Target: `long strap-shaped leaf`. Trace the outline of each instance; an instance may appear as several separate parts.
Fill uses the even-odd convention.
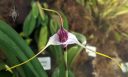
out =
[[[9,25],[2,21],[0,21],[0,31],[1,31],[7,36],[8,36],[9,39],[8,40],[10,39],[15,45],[16,46],[17,46],[14,50],[13,52],[17,53],[14,55],[17,55],[18,58],[23,60],[20,61],[23,61],[33,56],[34,55],[32,51],[27,45],[21,37],[18,37],[20,36],[16,33],[17,32],[13,30]],[[41,65],[37,59],[36,58],[34,59],[29,63],[27,65],[30,70],[31,68],[31,72],[32,70],[35,75],[36,73],[36,77],[47,77],[47,76]],[[15,49],[19,49],[19,51],[17,50]],[[0,38],[2,38],[1,36]]]
[[[4,52],[5,56],[7,57],[7,60],[5,61],[11,65],[13,65],[17,63],[19,63],[18,59],[16,57],[12,52],[8,52],[8,50],[11,50],[13,48],[9,47],[9,45],[8,44],[11,44],[5,40],[6,38],[4,38],[3,33],[1,34],[1,31],[0,31],[0,37],[3,37],[2,39],[0,38],[0,48],[6,49],[7,51]],[[22,77],[26,77],[25,73],[21,67],[20,68],[17,68],[17,70],[21,77],[22,76]],[[6,41],[7,43],[4,42]],[[3,39],[5,39],[3,40]],[[7,43],[9,43],[7,44]]]
[[[1,31],[0,32],[0,37],[1,35],[0,42],[0,46],[4,51],[5,55],[7,56],[9,60],[8,61],[12,63],[10,64],[11,66],[13,62],[13,66],[16,59],[17,58],[22,61],[28,59],[22,52],[16,44],[5,34]],[[35,70],[34,69],[32,66],[32,64],[28,63],[28,65],[27,63],[28,67],[32,68],[31,69],[31,70]],[[18,61],[17,63],[19,63]],[[12,55],[12,56],[11,57],[11,55]],[[33,71],[33,72],[34,72],[35,71]],[[35,74],[36,74],[36,73],[35,72]],[[38,75],[38,74],[37,73],[37,75]]]

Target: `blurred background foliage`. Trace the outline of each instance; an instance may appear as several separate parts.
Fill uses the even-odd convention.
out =
[[[62,16],[64,20],[64,28],[75,34],[80,42],[83,43],[86,39],[88,42],[88,44],[95,45],[100,52],[107,54],[111,56],[118,62],[128,62],[128,46],[127,48],[128,42],[128,27],[127,23],[128,19],[128,0],[54,0],[40,0],[41,5],[37,1],[15,0],[15,3],[13,3],[9,0],[5,1],[6,0],[0,0],[0,19],[3,21],[0,21],[0,50],[1,48],[0,55],[0,77],[57,77],[65,77],[65,72],[67,72],[67,69],[65,69],[64,57],[64,53],[65,49],[60,46],[51,46],[46,49],[45,52],[38,56],[50,56],[52,59],[52,69],[49,71],[44,71],[42,67],[37,58],[26,64],[13,70],[13,74],[5,70],[5,65],[12,66],[16,64],[20,63],[28,59],[33,55],[38,52],[43,48],[44,48],[50,36],[56,33],[60,26],[59,17],[54,13],[46,11],[41,9],[40,7],[53,9],[59,12]],[[68,54],[67,52],[68,58],[68,71],[69,77],[123,77],[127,77],[125,73],[124,75],[119,68],[115,66],[113,62],[105,58],[98,56],[96,58],[92,58],[87,55],[82,48],[76,45],[72,45],[67,48]],[[18,14],[16,21],[12,21],[12,17],[8,14],[14,5]]]

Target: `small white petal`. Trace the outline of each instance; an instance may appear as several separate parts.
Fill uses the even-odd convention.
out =
[[[123,73],[124,73],[128,72],[128,62],[124,63],[121,63],[121,68]]]
[[[62,44],[74,44],[79,42],[74,34],[68,32],[68,40]]]
[[[57,34],[55,34],[52,36],[50,38],[48,42],[48,44],[53,45],[65,45],[79,43],[79,41],[78,41],[75,35],[69,32],[68,33],[68,37],[67,41],[63,42],[61,42],[60,43],[59,38]]]
[[[59,39],[57,34],[55,34],[49,38],[48,44],[53,45],[60,45]]]
[[[88,55],[92,57],[96,57],[96,47],[87,45],[86,47],[86,51]]]

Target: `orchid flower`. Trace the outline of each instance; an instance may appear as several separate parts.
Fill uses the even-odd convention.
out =
[[[57,33],[56,33],[52,36],[50,37],[48,42],[44,48],[39,52],[31,58],[27,60],[20,64],[16,65],[12,67],[8,67],[6,66],[8,71],[12,71],[10,70],[13,69],[26,63],[30,61],[43,52],[48,46],[53,45],[62,45],[66,46],[70,44],[76,44],[86,49],[87,53],[89,53],[89,56],[91,52],[92,54],[93,52],[93,55],[97,56],[94,54],[95,52],[97,54],[102,56],[105,57],[106,57],[112,60],[113,60],[113,58],[109,56],[99,52],[96,52],[94,48],[93,47],[94,50],[91,49],[93,48],[89,48],[91,47],[87,45],[87,46],[84,45],[79,42],[75,35],[71,33],[66,30],[61,26]],[[119,63],[118,66],[120,67]]]
[[[48,45],[64,45],[65,47],[69,44],[74,44],[79,42],[76,37],[76,36],[66,30],[62,27],[58,30],[58,32],[57,33],[50,37],[49,42],[48,40]]]
[[[97,53],[95,48],[94,50],[88,46],[83,45],[86,44],[86,39],[84,43],[85,44],[81,44],[78,40],[75,35],[70,32],[69,32],[65,29],[64,29],[63,25],[63,21],[61,15],[57,12],[53,10],[42,8],[44,10],[51,11],[56,13],[60,16],[61,24],[60,29],[56,32],[58,33],[56,33],[50,37],[45,47],[39,52],[35,55],[29,59],[21,63],[11,67],[7,66],[6,65],[6,70],[10,71],[11,72],[13,71],[11,70],[24,64],[25,64],[33,59],[43,52],[48,46],[53,45],[63,45],[65,47],[70,44],[76,44],[86,49],[86,50],[89,56],[91,52],[92,53],[93,53],[94,56],[96,56],[95,53],[102,56],[110,59],[113,60],[113,58],[105,54],[98,52]],[[117,64],[120,68],[120,64],[117,63]]]

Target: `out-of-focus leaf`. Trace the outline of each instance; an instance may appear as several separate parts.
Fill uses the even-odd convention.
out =
[[[86,0],[76,0],[77,2],[83,6],[85,6]]]
[[[63,63],[64,62],[63,53],[61,46],[49,46],[51,53],[55,58],[57,63]]]
[[[64,22],[63,27],[64,25],[64,28],[68,30],[69,28],[67,17],[63,14],[62,14]]]
[[[117,42],[120,42],[122,37],[121,36],[118,32],[113,33],[115,34],[115,38]]]
[[[28,38],[25,40],[28,45],[30,45],[30,44],[32,40],[33,39]]]
[[[61,63],[60,64],[55,70],[52,75],[52,77],[65,77],[65,65]]]
[[[23,29],[23,31],[26,37],[27,36],[28,37],[33,31],[35,27],[36,21],[36,20],[33,16],[31,11],[26,18],[24,22]]]
[[[128,33],[126,33],[122,32],[121,35],[126,36],[124,37],[128,38]]]
[[[85,42],[86,41],[86,37],[85,36],[81,34],[76,32],[72,32],[74,35],[75,33],[75,35],[80,42]]]
[[[18,58],[19,61],[22,62],[28,59],[34,55],[34,53],[32,51],[21,37],[19,37],[19,36],[9,25],[2,21],[0,21],[0,48],[4,50],[5,55],[9,56],[8,57],[8,63],[11,63],[15,61],[16,60],[18,60],[15,58]],[[39,62],[37,58],[34,59],[26,64],[25,64],[23,69],[26,69],[24,71],[26,72],[24,73],[29,73],[27,77],[31,77],[32,74],[33,76],[40,77],[47,77],[46,73],[44,72],[43,68]],[[16,64],[13,64],[15,63],[11,64],[11,66]],[[19,70],[17,69],[21,67],[19,67],[15,69]],[[30,71],[26,71],[27,69]],[[20,62],[16,63],[19,64],[19,63]],[[31,74],[30,73],[31,71]]]
[[[68,48],[67,55],[67,61],[68,65],[71,65],[73,61],[75,56],[76,56],[78,51],[80,48],[79,46],[75,46],[71,47],[69,50]]]
[[[58,27],[58,23],[56,22],[52,19],[50,21],[50,30],[51,34],[53,34],[57,31]]]
[[[3,52],[6,56],[7,57],[7,63],[9,63],[11,65],[17,64],[20,63],[17,58],[17,56],[16,56],[17,54],[14,51],[14,50],[16,51],[15,48],[14,44],[12,44],[12,41],[10,41],[10,39],[3,32],[1,32],[1,30],[0,30],[0,37],[2,37],[2,38],[0,38],[0,47],[3,50]],[[23,69],[20,68],[17,68],[17,70],[21,76],[25,76],[25,74],[24,74],[25,72],[23,72]],[[13,54],[12,52],[14,52]],[[5,39],[5,38],[7,38]],[[0,23],[1,24],[1,23]],[[1,25],[0,26],[1,26]],[[5,25],[4,25],[5,26]],[[13,50],[13,51],[12,51]],[[12,51],[12,52],[11,51]]]
[[[48,5],[45,1],[43,4],[44,8],[48,8]]]
[[[0,72],[0,77],[13,77],[13,76],[10,72],[2,70]]]
[[[5,63],[4,63],[0,61],[0,71],[4,69],[5,69]]]
[[[33,1],[32,6],[32,14],[35,19],[38,17],[39,12],[38,7],[35,1],[34,3]]]
[[[127,7],[128,1],[126,0],[119,1],[117,0],[106,0],[104,4],[103,3],[104,9],[103,10],[105,11],[101,11],[101,15],[103,19],[104,18],[107,19],[105,18],[110,19],[117,17],[118,15],[122,15],[123,14],[128,13]],[[102,1],[104,0],[100,0],[98,1]]]
[[[58,16],[54,15],[52,15],[53,19],[50,20],[50,27],[49,25],[51,33],[52,34],[54,34],[61,25],[60,26],[60,21]],[[68,22],[66,17],[62,12],[63,22],[64,20],[63,24],[64,28],[68,30],[69,26],[68,27]]]
[[[56,68],[53,73],[52,76],[53,77],[59,77],[60,70],[58,69],[60,68]]]
[[[114,17],[124,14],[128,13],[128,7],[121,7],[121,9],[120,7],[116,13],[115,13],[113,17]]]
[[[48,28],[47,24],[48,26],[48,16],[46,14],[44,17],[44,20],[41,19],[41,17],[39,17],[39,22],[38,23],[42,25],[41,30],[40,28],[39,36],[37,35],[39,30],[37,30],[35,34],[35,38],[39,37],[37,41],[38,43],[38,48],[39,50],[43,48],[47,42],[48,36],[48,32],[49,32],[47,28]]]
[[[38,48],[39,50],[45,47],[46,43],[47,43],[48,35],[48,31],[47,26],[42,26],[40,31],[38,44]]]
[[[68,77],[75,77],[74,73],[69,69],[67,72],[68,72]]]
[[[39,14],[42,20],[46,19],[45,18],[44,15],[45,17],[44,10],[43,12],[42,7],[39,2],[37,2],[38,10],[39,10]]]
[[[113,12],[113,8],[112,7],[108,9],[106,9],[102,14],[103,19],[104,18],[110,15],[111,12]]]
[[[72,65],[72,62],[73,64],[76,58],[82,50],[84,48],[82,48],[78,46],[74,46],[72,47],[69,49],[68,48],[67,55],[68,58],[67,63],[70,65]],[[80,42],[83,43],[83,42],[86,43],[86,39],[85,36],[79,33],[73,32],[74,35],[75,33],[75,35]]]
[[[105,5],[106,0],[98,0],[98,3],[103,5],[104,3]]]
[[[91,0],[93,6],[94,4],[96,7],[97,1],[98,0]]]
[[[44,20],[41,20],[40,21],[43,26],[46,26],[48,24],[48,20],[49,20],[47,15],[45,15],[44,18]],[[41,19],[41,17],[39,18]]]

